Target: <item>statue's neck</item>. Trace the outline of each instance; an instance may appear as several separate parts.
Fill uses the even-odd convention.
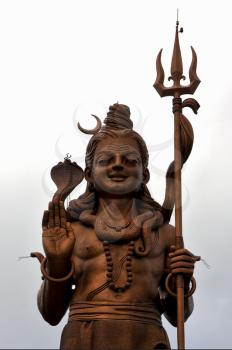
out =
[[[114,222],[118,221],[119,222],[131,220],[137,213],[135,205],[135,201],[134,198],[105,198],[100,197],[99,200],[98,212],[96,213],[98,214],[109,220]]]

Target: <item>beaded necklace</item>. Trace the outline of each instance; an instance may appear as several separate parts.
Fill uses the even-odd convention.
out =
[[[107,283],[109,283],[109,288],[116,292],[123,292],[130,287],[133,280],[132,267],[132,257],[134,249],[135,244],[133,240],[128,244],[128,248],[126,256],[123,258],[121,266],[117,274],[117,276],[113,274],[113,261],[110,249],[110,245],[108,241],[103,241],[103,245],[106,259],[107,269],[106,278],[107,276]],[[122,268],[122,264],[126,261],[126,267],[127,279],[125,284],[123,285],[119,285],[115,284],[121,272]]]

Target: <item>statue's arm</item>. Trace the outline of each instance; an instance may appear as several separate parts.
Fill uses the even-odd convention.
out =
[[[45,269],[45,278],[39,291],[37,300],[39,310],[45,320],[52,325],[58,324],[64,315],[69,305],[73,293],[72,286],[72,267],[71,259],[75,243],[75,235],[71,223],[67,222],[66,213],[63,202],[56,204],[50,202],[48,209],[44,212],[43,221],[43,246],[47,261]],[[50,277],[55,280],[56,281],[51,280]]]
[[[56,325],[60,322],[67,310],[73,293],[72,286],[72,279],[62,282],[55,282],[45,279],[42,284],[38,293],[37,302],[39,311],[43,317],[48,323],[52,325]],[[66,263],[62,266],[51,266],[47,268],[48,275],[58,279],[64,277],[70,272],[71,264]]]
[[[161,301],[162,303],[164,315],[169,322],[174,326],[177,327],[177,305],[176,298],[171,295],[167,293],[165,286],[165,281],[168,273],[172,272],[173,278],[169,281],[171,281],[171,289],[175,290],[175,276],[179,273],[183,274],[184,280],[184,291],[186,294],[189,290],[190,282],[194,270],[194,266],[196,259],[194,255],[186,249],[175,249],[175,228],[170,225],[165,225],[164,232],[163,232],[166,242],[166,268],[162,277],[159,290],[160,290]],[[189,317],[193,311],[194,305],[192,296],[184,298],[184,321],[186,321]]]
[[[160,288],[160,292],[161,300],[162,305],[165,318],[175,327],[177,327],[177,305],[176,298],[170,295],[162,288]],[[184,299],[184,321],[186,321],[189,317],[193,311],[194,305],[192,296]]]

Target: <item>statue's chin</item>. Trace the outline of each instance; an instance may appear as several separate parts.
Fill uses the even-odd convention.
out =
[[[139,191],[140,186],[129,186],[122,182],[116,182],[110,186],[105,187],[104,190],[100,190],[99,188],[99,194],[103,193],[108,195],[108,196],[112,195],[113,196],[117,195],[118,196],[123,196],[130,195]]]

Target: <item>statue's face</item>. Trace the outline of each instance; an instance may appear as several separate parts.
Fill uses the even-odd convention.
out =
[[[103,194],[122,195],[130,194],[136,192],[140,189],[142,183],[145,179],[146,175],[144,174],[141,156],[137,142],[131,138],[121,137],[114,138],[108,137],[100,142],[97,147],[94,156],[93,167],[89,173],[87,180],[90,180],[94,184],[96,191]]]

